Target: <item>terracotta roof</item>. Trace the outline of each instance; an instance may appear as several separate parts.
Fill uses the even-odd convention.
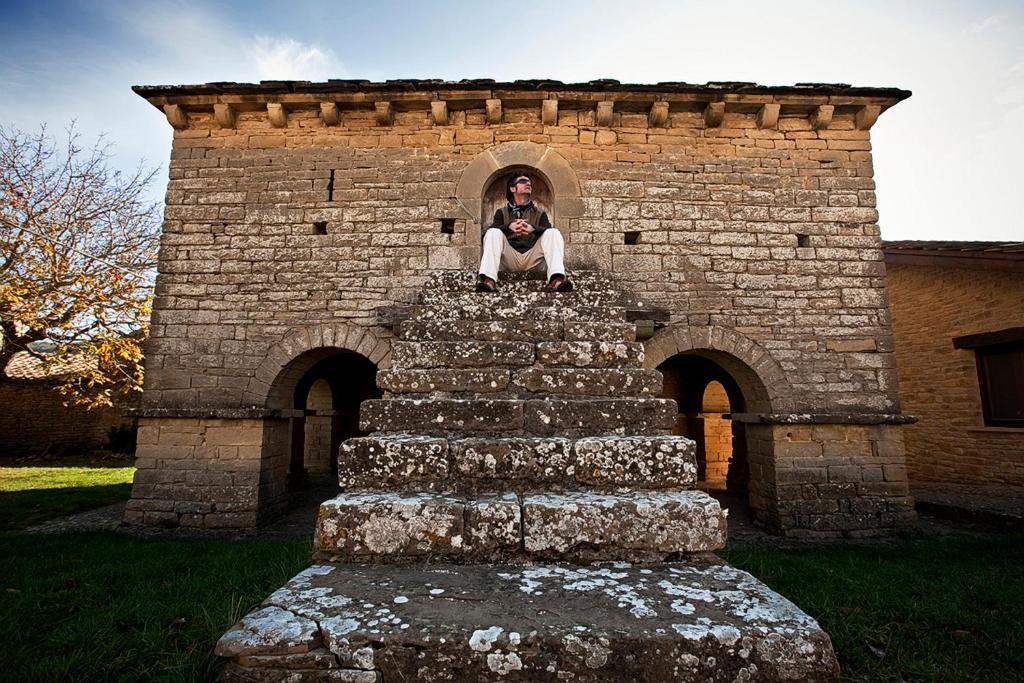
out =
[[[882,245],[884,250],[944,251],[976,253],[974,252],[1000,253],[1024,253],[1024,242],[969,241],[940,241],[918,240],[899,240],[897,241],[883,241]]]
[[[95,367],[95,360],[80,356],[70,358],[62,363],[53,363],[47,367],[45,362],[25,351],[21,351],[13,355],[7,364],[6,371],[7,378],[14,381],[42,381],[87,372]]]
[[[882,248],[886,264],[896,264],[988,270],[1024,271],[1024,242],[904,240],[900,241],[882,241]]]

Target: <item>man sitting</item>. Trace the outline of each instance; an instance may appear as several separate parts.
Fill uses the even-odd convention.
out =
[[[528,271],[544,263],[547,272],[548,290],[567,293],[573,289],[573,282],[566,277],[563,260],[564,254],[564,241],[560,232],[552,226],[546,213],[532,202],[532,183],[530,177],[523,173],[517,173],[510,178],[507,188],[507,204],[496,211],[491,225],[484,234],[481,263],[475,291],[484,292],[496,292],[499,267],[508,271]]]

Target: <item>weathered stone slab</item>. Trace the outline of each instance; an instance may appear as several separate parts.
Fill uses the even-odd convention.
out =
[[[394,393],[470,392],[477,393],[493,393],[507,389],[510,379],[510,371],[506,369],[475,368],[473,369],[436,369],[390,370],[379,371],[377,375],[377,384],[380,389]]]
[[[484,495],[470,499],[460,496],[436,493],[345,493],[322,503],[318,517],[315,546],[321,556],[354,560],[396,561],[427,557],[449,557],[467,560],[484,561],[517,552],[520,544],[521,510],[516,494]]]
[[[491,321],[487,322],[440,320],[406,320],[401,323],[401,336],[403,340],[414,341],[460,341],[467,340],[490,341],[556,341],[563,338],[563,324],[559,321],[526,320],[520,321]]]
[[[448,342],[419,342],[397,341],[392,344],[392,363],[395,368],[454,368],[517,367],[528,366],[534,363],[534,344],[527,342],[488,342],[470,341]]]
[[[571,395],[611,397],[617,396],[652,397],[660,396],[664,379],[658,371],[649,369],[585,368],[529,368],[524,370],[513,371],[512,383],[514,387],[528,392],[539,394]]]
[[[813,619],[750,575],[723,564],[636,566],[618,564],[583,566],[552,564],[528,566],[391,566],[318,564],[303,571],[265,601],[262,607],[273,607],[320,624],[328,647],[343,667],[379,674],[383,680],[439,681],[443,680],[600,681],[833,681],[839,669],[828,637]],[[231,657],[270,657],[256,637],[247,647],[231,649]],[[256,673],[269,676],[269,668]]]
[[[529,433],[539,435],[659,434],[672,428],[677,412],[675,400],[652,398],[593,399],[551,399],[526,400],[523,407],[524,429]]]
[[[504,438],[488,439],[473,438],[454,440],[450,444],[452,473],[470,487],[491,490],[495,487],[532,485],[545,489],[553,485],[564,485],[572,481],[574,472],[572,442],[563,438]]]
[[[643,488],[686,488],[695,485],[697,474],[694,442],[684,437],[676,436],[613,436],[584,438],[577,440],[574,445],[575,465],[575,477],[580,484],[598,486],[633,486]]]
[[[431,274],[430,290],[453,291],[473,291],[478,274],[472,269],[437,271]],[[501,284],[507,289],[522,291],[538,290],[546,284],[546,274],[541,271],[530,271],[526,272],[500,272]],[[580,270],[570,274],[578,290],[595,289],[611,289],[619,287],[615,281],[607,272],[591,270]]]
[[[215,651],[218,656],[233,657],[256,651],[265,655],[285,655],[308,652],[320,645],[320,636],[316,622],[276,606],[269,605],[250,613],[219,639]]]
[[[418,432],[434,434],[455,431],[479,431],[484,432],[517,431],[523,427],[523,401],[511,399],[467,399],[427,398],[421,399],[391,398],[366,400],[362,403],[360,426],[365,431]]]
[[[411,307],[411,317],[415,320],[460,320],[486,322],[506,320],[602,322],[625,322],[626,309],[622,307],[602,306],[590,306],[568,307],[563,306],[535,307],[520,303],[513,303],[496,307],[489,305],[484,298],[479,302],[460,306],[442,307],[415,305]]]
[[[349,490],[375,488],[387,489],[404,488],[418,485],[431,485],[448,477],[449,469],[449,448],[447,439],[426,436],[401,434],[397,435],[378,435],[348,439],[342,444],[338,464],[338,475],[340,488]]]
[[[573,492],[523,495],[523,532],[526,553],[536,556],[566,558],[570,557],[616,559],[627,557],[658,559],[666,554],[711,552],[724,546],[726,538],[726,516],[716,500],[701,491],[633,491],[621,493]]]
[[[575,367],[606,368],[642,368],[644,359],[643,344],[636,342],[608,342],[574,341],[572,342],[543,342],[537,344],[536,355],[537,364],[547,367],[570,366]]]
[[[420,300],[422,304],[444,307],[474,305],[484,302],[495,307],[515,306],[540,307],[609,306],[635,306],[639,302],[636,295],[615,289],[577,288],[569,293],[556,293],[543,290],[539,282],[533,290],[519,286],[505,287],[499,281],[499,291],[495,293],[479,293],[471,291],[456,291],[430,290],[423,293]]]
[[[636,341],[636,326],[632,323],[577,322],[565,322],[563,340],[568,341],[597,341],[620,342],[631,342]],[[536,341],[547,341],[542,339],[536,339]]]

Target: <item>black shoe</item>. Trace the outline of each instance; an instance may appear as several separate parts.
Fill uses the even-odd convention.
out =
[[[491,278],[481,275],[478,279],[475,288],[475,292],[489,293],[493,293],[497,292],[497,283]]]
[[[565,276],[560,274],[558,275],[554,275],[549,281],[548,286],[548,290],[562,293],[571,292],[574,288],[573,282]]]

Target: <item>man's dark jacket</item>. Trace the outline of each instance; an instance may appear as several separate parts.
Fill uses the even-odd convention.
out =
[[[510,202],[496,211],[494,218],[488,229],[493,228],[500,229],[505,235],[510,245],[518,252],[525,253],[533,247],[543,232],[552,226],[546,213],[531,201],[523,205],[515,205]],[[512,222],[521,218],[525,220],[535,228],[531,234],[520,235],[512,232],[508,227]]]

